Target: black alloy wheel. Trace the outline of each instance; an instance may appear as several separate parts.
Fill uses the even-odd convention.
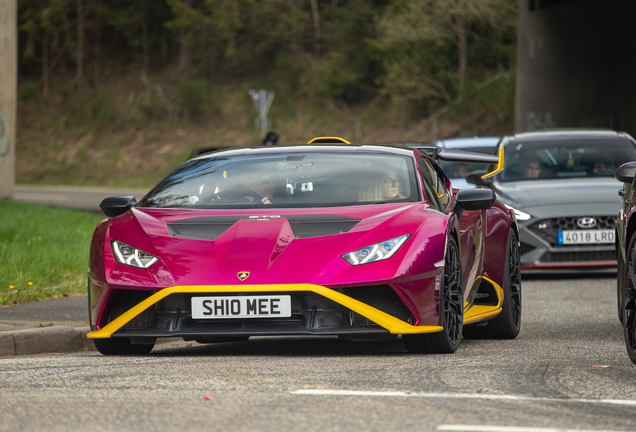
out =
[[[521,325],[522,299],[520,258],[518,242],[516,232],[511,228],[508,238],[503,284],[503,288],[504,297],[502,305],[502,311],[494,318],[488,321],[480,323],[482,325],[469,325],[464,328],[464,336],[468,339],[513,339],[517,337],[519,333]]]
[[[110,338],[108,339],[93,339],[94,342],[97,349],[101,354],[108,355],[144,355],[150,353],[154,346],[154,343],[148,344],[132,344],[130,338]]]
[[[628,279],[627,267],[625,263],[621,252],[617,250],[617,305],[618,317],[621,324],[623,323],[623,304],[625,287]]]
[[[460,259],[457,243],[453,237],[449,237],[446,251],[445,266],[441,275],[440,286],[440,319],[443,330],[437,333],[423,334],[406,334],[402,336],[405,347],[410,353],[452,353],[456,351],[460,344],[462,338],[463,324],[463,294]]]
[[[629,244],[626,267],[627,276],[624,285],[622,307],[622,319],[624,330],[624,334],[627,352],[632,362],[636,364],[636,276],[634,272],[636,269],[636,231],[632,236]]]

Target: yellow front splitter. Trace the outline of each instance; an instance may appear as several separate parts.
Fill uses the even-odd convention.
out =
[[[433,333],[443,331],[443,326],[413,326],[384,312],[336,291],[322,286],[310,284],[289,284],[287,285],[223,285],[201,286],[176,286],[163,289],[138,304],[99,330],[90,333],[86,336],[93,339],[108,338],[128,322],[148,308],[169,295],[180,293],[227,293],[250,292],[313,292],[329,299],[363,316],[384,328],[393,334],[406,334]]]

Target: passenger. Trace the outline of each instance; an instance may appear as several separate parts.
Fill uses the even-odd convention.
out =
[[[594,162],[592,166],[592,174],[595,175],[602,171],[609,169],[605,164],[606,163],[602,162],[596,161],[598,162]]]
[[[402,182],[394,169],[389,169],[374,179],[362,185],[359,195],[359,201],[366,202],[378,202],[405,198],[405,196],[401,194],[402,190]]]
[[[603,155],[599,155],[597,160],[594,160],[590,167],[590,174],[593,176],[604,175],[603,171],[610,171],[613,169],[611,161]]]

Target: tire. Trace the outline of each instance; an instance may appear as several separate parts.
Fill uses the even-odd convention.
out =
[[[468,339],[513,339],[517,337],[519,333],[521,325],[522,299],[521,280],[520,263],[518,242],[516,233],[511,229],[508,236],[503,284],[504,297],[500,314],[491,320],[474,325],[464,327],[464,336]]]
[[[622,318],[626,348],[630,359],[634,363],[636,363],[636,275],[633,273],[636,269],[636,233],[633,234],[630,240],[627,257],[627,261],[624,267],[627,274],[624,285],[622,305]]]
[[[403,342],[408,352],[413,353],[454,353],[458,348],[462,339],[463,319],[463,293],[460,258],[456,241],[453,237],[449,237],[447,246],[444,270],[441,274],[440,287],[440,314],[443,330],[437,333],[423,334],[408,334],[402,335]]]
[[[155,344],[131,344],[131,340],[127,338],[110,338],[108,339],[95,339],[93,340],[98,351],[104,355],[144,355],[150,353]]]
[[[623,324],[623,305],[624,293],[627,280],[629,276],[626,270],[627,267],[624,261],[620,252],[617,252],[617,264],[618,262],[617,271],[617,310],[618,318],[621,324]]]

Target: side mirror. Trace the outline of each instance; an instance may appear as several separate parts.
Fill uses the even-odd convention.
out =
[[[492,183],[492,178],[484,179],[480,178],[488,172],[485,170],[476,170],[478,171],[473,171],[466,177],[466,181],[469,183],[474,184],[478,186],[486,186]]]
[[[106,198],[100,203],[99,207],[107,217],[115,217],[123,214],[131,208],[137,204],[137,202],[134,196],[115,196]]]
[[[457,193],[455,203],[452,211],[456,213],[460,219],[464,210],[473,211],[491,209],[496,199],[496,194],[490,189],[462,189]]]
[[[618,167],[614,174],[616,179],[624,183],[630,184],[634,181],[634,176],[636,173],[636,162],[628,162]]]

